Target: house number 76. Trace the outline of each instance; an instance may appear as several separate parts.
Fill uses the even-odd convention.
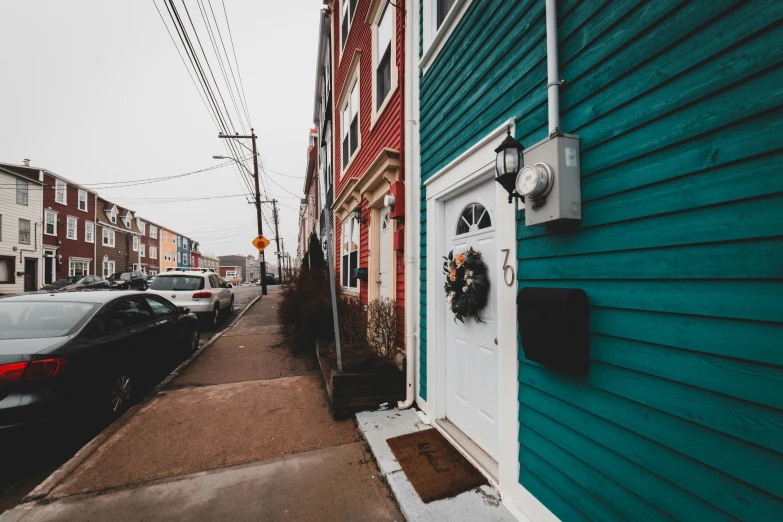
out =
[[[514,282],[514,268],[508,264],[508,261],[510,253],[510,249],[502,249],[501,251],[505,253],[503,268],[503,275],[504,281],[507,286],[512,286]]]

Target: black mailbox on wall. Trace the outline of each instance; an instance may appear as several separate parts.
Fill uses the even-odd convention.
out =
[[[588,302],[586,293],[580,289],[546,288],[525,287],[520,290],[517,297],[517,314],[519,330],[524,354],[527,359],[557,370],[576,375],[583,375],[587,373],[589,365],[589,325]]]

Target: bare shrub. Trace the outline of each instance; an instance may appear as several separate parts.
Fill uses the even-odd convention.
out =
[[[398,352],[397,343],[397,327],[398,319],[395,300],[386,298],[380,298],[369,303],[367,311],[368,335],[368,340],[370,345],[378,355],[382,362],[393,362]]]

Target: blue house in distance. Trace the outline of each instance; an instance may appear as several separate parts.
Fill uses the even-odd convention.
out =
[[[184,236],[177,234],[177,267],[190,268],[191,266],[191,240]]]
[[[414,53],[419,75],[413,89],[414,149],[420,156],[407,179],[419,188],[419,213],[408,217],[417,236],[417,323],[417,404],[498,486],[505,506],[529,520],[633,520],[766,521],[783,519],[783,129],[783,2],[719,0],[595,1],[415,0],[406,7],[414,10]],[[533,341],[520,342],[520,332],[546,339],[548,323],[519,332],[516,299],[520,289],[581,289],[588,299],[589,365],[576,375],[530,357]],[[443,256],[472,248],[482,253],[491,284],[482,322],[455,320],[444,293]],[[496,152],[508,132],[525,146],[525,165],[546,164],[541,152],[565,135],[575,139],[549,158],[559,166],[553,177],[537,170],[543,196],[509,203],[507,190],[496,181]],[[528,224],[549,219],[566,167],[576,169],[578,198],[563,211],[572,213],[567,224]],[[560,96],[552,114],[549,94]],[[548,79],[554,55],[557,77]],[[547,8],[556,22],[547,28]]]

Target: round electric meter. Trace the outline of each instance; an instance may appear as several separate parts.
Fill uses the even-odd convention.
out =
[[[536,163],[536,164],[523,167],[518,174],[516,180],[515,186],[517,194],[527,197],[539,197],[548,194],[551,190],[554,180],[554,175],[549,166],[543,163]]]

